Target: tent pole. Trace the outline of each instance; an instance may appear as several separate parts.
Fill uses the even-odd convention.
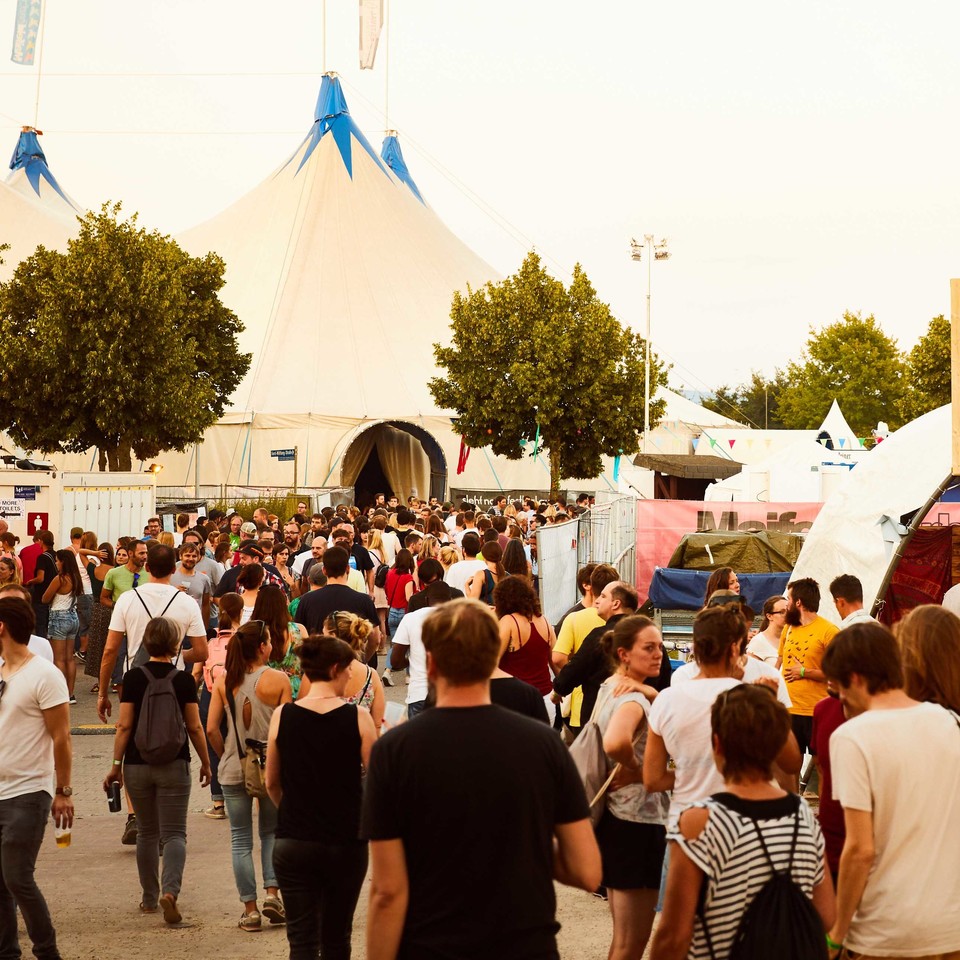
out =
[[[871,607],[871,615],[876,617],[882,606],[896,568],[907,546],[929,512],[952,483],[955,474],[951,471],[922,506],[913,514],[906,533],[894,551],[880,586],[877,592]]]
[[[34,129],[38,125],[39,109],[43,62],[43,57],[45,34],[45,21],[47,10],[47,5],[45,2],[41,7],[41,13],[37,44],[38,48],[38,58],[37,79],[35,97],[34,119],[33,123]]]

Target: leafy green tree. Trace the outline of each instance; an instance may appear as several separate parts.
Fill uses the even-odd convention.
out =
[[[751,380],[734,388],[724,385],[716,389],[713,398],[703,398],[702,405],[706,408],[730,418],[744,423],[754,428],[763,428],[778,429],[783,427],[779,412],[779,397],[784,384],[784,374],[777,368],[772,379],[768,379],[756,370],[751,371]]]
[[[908,387],[902,401],[901,409],[904,423],[941,406],[951,402],[951,333],[950,322],[941,314],[931,319],[926,333],[917,342],[906,357],[906,374]]]
[[[536,436],[549,457],[551,490],[558,491],[562,477],[592,478],[601,474],[601,456],[636,453],[644,419],[644,363],[646,344],[641,337],[624,327],[600,300],[582,268],[576,265],[569,289],[548,274],[535,253],[529,253],[517,273],[498,284],[454,296],[451,313],[452,346],[434,345],[436,360],[448,376],[430,380],[431,393],[440,406],[457,412],[454,428],[471,448],[490,446],[495,453],[513,460],[533,453]],[[666,382],[666,368],[651,356],[651,393]],[[650,405],[651,427],[661,418],[666,403],[660,399]]]
[[[236,339],[243,325],[219,300],[225,264],[216,254],[192,258],[170,238],[138,227],[136,214],[128,221],[119,221],[120,205],[104,205],[99,213],[89,212],[81,221],[80,233],[64,254],[40,247],[18,266],[10,282],[0,287],[0,350],[5,360],[0,375],[0,426],[21,447],[46,453],[100,450],[100,469],[131,470],[131,449],[138,460],[152,459],[166,449],[182,450],[202,439],[203,432],[222,415],[227,398],[250,366],[250,355],[239,353]]]
[[[842,319],[810,333],[800,362],[791,362],[784,373],[785,384],[779,396],[779,413],[785,427],[795,429],[818,428],[835,398],[857,436],[867,436],[880,420],[887,421],[894,430],[900,424],[900,407],[905,391],[904,363],[895,341],[884,333],[872,315],[864,318],[858,313],[845,312]]]

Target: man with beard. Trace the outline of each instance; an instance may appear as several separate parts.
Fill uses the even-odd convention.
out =
[[[184,592],[197,602],[201,609],[202,620],[205,626],[209,624],[213,585],[207,575],[198,569],[198,564],[200,559],[199,548],[192,542],[186,542],[179,549],[179,563],[170,581],[171,585],[176,587]]]
[[[802,754],[810,749],[814,708],[827,695],[827,682],[821,666],[826,649],[839,629],[819,614],[820,592],[818,583],[810,577],[788,583],[786,621],[780,640],[778,667],[787,683],[792,704],[790,711],[793,731]]]

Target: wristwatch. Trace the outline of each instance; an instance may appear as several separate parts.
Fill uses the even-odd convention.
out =
[[[58,786],[55,791],[57,795],[61,795],[65,797],[71,797],[73,793],[73,790],[71,786],[64,786],[60,787]]]

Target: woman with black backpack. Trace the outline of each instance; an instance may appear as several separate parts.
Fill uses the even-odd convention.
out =
[[[207,787],[211,774],[206,739],[200,722],[196,684],[190,675],[175,668],[170,660],[178,654],[180,635],[176,622],[159,616],[147,622],[142,642],[150,661],[125,673],[122,680],[122,693],[111,767],[102,785],[107,793],[114,782],[126,787],[137,814],[136,858],[142,892],[140,911],[153,914],[160,907],[167,924],[180,923],[181,916],[178,904],[186,853],[186,820],[191,787],[189,738],[200,759],[200,785]],[[158,876],[162,847],[162,877]]]
[[[724,779],[724,790],[686,808],[668,839],[672,843],[663,914],[653,942],[652,960],[744,960],[761,957],[782,960],[814,960],[827,957],[826,934],[834,920],[835,900],[822,834],[813,813],[800,797],[779,787],[773,777],[773,765],[791,730],[789,713],[768,687],[756,684],[741,684],[718,695],[711,709],[714,760]]]

